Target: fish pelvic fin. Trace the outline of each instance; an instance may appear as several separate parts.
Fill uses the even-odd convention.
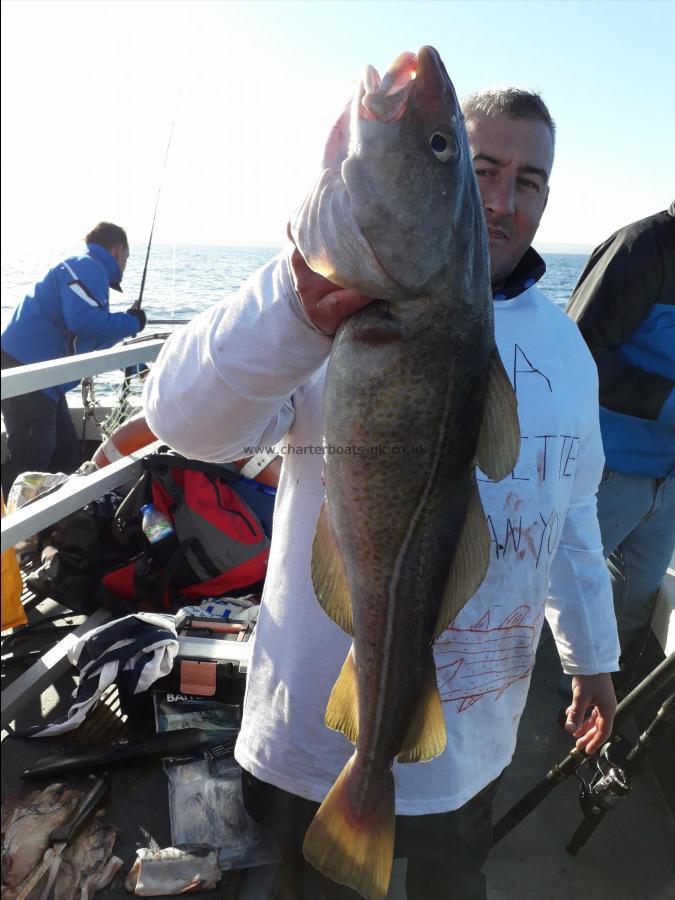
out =
[[[396,760],[401,763],[409,763],[427,761],[434,758],[443,752],[447,743],[445,722],[440,694],[438,689],[435,664],[433,656],[430,652],[425,667],[425,672],[422,689],[400,751]]]
[[[384,900],[388,890],[393,859],[395,828],[394,779],[390,769],[374,769],[369,774],[364,801],[357,805],[352,801],[358,792],[360,773],[358,755],[354,754],[347,763],[317,812],[305,836],[303,852],[308,862],[324,875],[338,883],[347,885],[369,900]]]
[[[325,723],[331,729],[342,732],[354,745],[358,737],[358,702],[357,679],[353,645],[347,656],[337,680],[332,690],[326,710]]]
[[[312,550],[311,573],[314,590],[320,604],[328,616],[346,632],[353,637],[353,623],[350,593],[343,558],[331,523],[327,500],[323,501],[317,525]]]
[[[441,601],[434,636],[434,640],[442,633],[469,599],[473,596],[480,586],[488,569],[490,552],[490,536],[475,479],[470,492],[466,515],[455,551],[444,592]]]
[[[517,409],[517,400],[512,386],[496,348],[492,353],[490,361],[487,387],[481,427],[477,445],[476,458],[480,469],[493,481],[500,481],[514,469],[520,453],[520,430]]]

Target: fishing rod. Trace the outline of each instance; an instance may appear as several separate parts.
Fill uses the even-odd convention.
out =
[[[166,167],[175,121],[171,125],[169,137],[165,153],[164,159],[156,200],[147,250],[138,299],[132,305],[132,310],[137,310],[141,308],[148,266],[150,251],[152,243],[154,228],[162,186],[162,183]]]
[[[607,752],[624,740],[617,737],[616,733],[627,719],[663,692],[671,691],[675,685],[675,653],[671,653],[618,704],[614,718],[614,734],[600,753],[589,757],[581,750],[574,747],[565,759],[553,766],[544,779],[532,788],[503,815],[493,828],[493,846],[499,842],[543,801],[554,788],[570,776],[578,777],[577,772],[582,766],[591,764],[597,758],[601,764],[599,768],[601,777],[586,785],[581,800],[585,820],[576,832],[567,848],[571,855],[575,855],[588,838],[608,809],[627,793],[630,787],[625,778],[626,772],[617,765],[612,766],[612,761]],[[670,713],[673,698],[669,697],[663,703],[655,719],[626,757],[626,769],[630,768],[642,754],[657,730],[661,730]]]

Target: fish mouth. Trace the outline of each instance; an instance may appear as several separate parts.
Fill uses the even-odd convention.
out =
[[[367,66],[361,84],[361,93],[359,107],[359,116],[364,119],[376,119],[384,123],[396,122],[403,116],[407,108],[408,98],[417,74],[418,60],[416,54],[407,51],[398,55],[382,79],[377,70],[371,65]]]
[[[373,66],[367,66],[361,84],[358,108],[359,117],[365,120],[376,119],[383,123],[391,123],[399,121],[407,110],[410,96],[416,81],[441,80],[451,85],[449,77],[439,54],[433,47],[423,46],[415,53],[404,51],[398,55],[382,78]]]

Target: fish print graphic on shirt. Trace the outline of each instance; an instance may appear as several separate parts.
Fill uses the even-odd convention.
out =
[[[457,712],[462,712],[484,697],[498,700],[509,686],[519,679],[529,677],[533,667],[535,652],[544,612],[543,604],[535,617],[528,622],[530,609],[525,603],[498,625],[491,628],[489,612],[469,629],[449,627],[434,645],[439,689],[443,703],[457,702]]]
[[[501,503],[484,503],[491,512],[486,519],[491,538],[491,560],[487,583],[433,644],[439,690],[445,710],[461,713],[480,701],[498,702],[511,685],[532,675],[546,604],[509,601],[509,576],[515,564],[532,568],[532,596],[539,598],[545,592],[548,569],[558,547],[567,508],[558,501],[568,492],[559,490],[560,482],[572,484],[580,438],[575,429],[558,421],[554,376],[546,366],[534,361],[532,351],[514,342],[511,352],[502,353],[518,398],[522,432],[520,456],[516,467],[500,489],[478,470],[477,479],[481,489],[500,491]],[[494,606],[494,598],[504,594],[506,609]],[[527,411],[538,410],[537,421],[528,420]],[[492,607],[481,602],[484,595],[493,598]],[[523,515],[532,510],[530,521]]]

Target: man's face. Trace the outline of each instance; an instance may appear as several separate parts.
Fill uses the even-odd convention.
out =
[[[478,185],[484,208],[488,232],[492,285],[495,290],[505,282],[523,256],[534,238],[547,202],[549,190],[548,181],[553,161],[553,141],[547,125],[541,120],[515,119],[505,113],[490,116],[475,114],[467,119],[466,126]]]
[[[120,269],[120,273],[123,274],[129,257],[129,247],[124,247],[121,243],[111,249],[111,254],[117,262]]]

